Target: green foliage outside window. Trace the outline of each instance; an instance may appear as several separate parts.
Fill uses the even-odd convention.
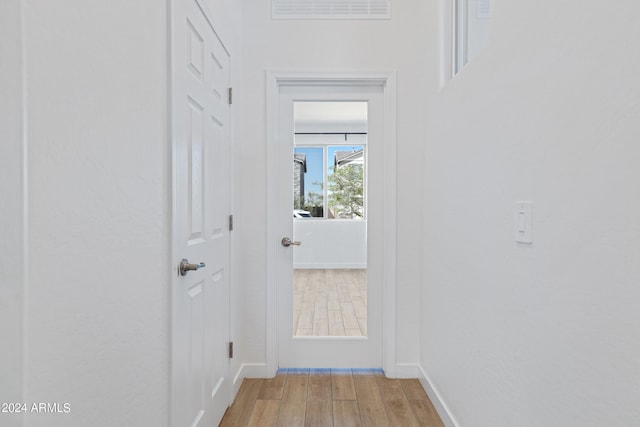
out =
[[[364,205],[363,190],[364,192],[363,168],[363,164],[348,164],[343,166],[333,167],[333,173],[329,174],[328,179],[328,207],[334,214],[335,218],[364,218]]]

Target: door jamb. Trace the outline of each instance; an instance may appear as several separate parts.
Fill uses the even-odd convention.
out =
[[[382,351],[383,369],[387,377],[396,377],[396,183],[396,71],[355,73],[349,72],[337,73],[276,71],[268,70],[266,74],[267,106],[266,110],[267,144],[266,171],[274,171],[278,162],[275,146],[278,136],[280,87],[289,85],[304,86],[336,86],[340,85],[360,87],[379,86],[383,89],[384,109],[384,183],[383,239],[382,330]],[[279,244],[274,212],[277,212],[277,174],[267,173],[266,214],[266,327],[266,358],[264,377],[274,377],[278,368],[278,266],[277,257]]]

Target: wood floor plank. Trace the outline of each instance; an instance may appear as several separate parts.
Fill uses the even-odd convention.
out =
[[[428,396],[420,383],[417,379],[398,379],[398,383],[399,382],[408,400],[429,400]]]
[[[366,298],[364,297],[354,297],[352,300],[353,307],[356,315],[356,317],[366,319],[367,315]]]
[[[220,427],[242,427],[247,426],[257,397],[263,384],[264,380],[260,379],[244,379],[233,404],[226,412],[220,424]]]
[[[344,400],[342,401],[333,401],[333,425],[336,427],[362,427],[362,425],[358,403],[357,401]]]
[[[297,335],[309,336],[309,330],[313,336],[366,336],[366,319],[367,315],[366,304],[366,270],[358,269],[294,269],[294,327]]]
[[[233,405],[227,410],[220,427],[349,427],[411,427],[415,426],[430,427],[445,427],[418,379],[386,379],[381,369],[316,369],[291,369],[278,372],[274,379],[244,379]],[[272,396],[264,400],[259,396]]]
[[[366,336],[367,334],[367,319],[365,318],[358,318],[358,322],[360,326],[363,336]]]
[[[384,377],[377,377],[378,384],[388,419],[392,426],[415,427],[419,427],[417,420],[400,384],[396,379],[391,379]]]
[[[391,427],[384,408],[384,404],[379,391],[377,380],[377,376],[361,375],[353,377],[362,422],[363,426],[370,427]]]
[[[333,409],[332,398],[331,377],[327,370],[313,370],[310,372],[307,393],[305,427],[332,427]]]
[[[421,426],[436,427],[444,426],[438,414],[428,396],[420,383],[417,379],[399,379],[398,381],[401,385],[406,396],[410,403],[416,417]]]
[[[313,336],[330,336],[330,325],[327,318],[316,317],[318,318],[314,318],[313,327]]]
[[[339,400],[356,400],[356,393],[352,373],[350,369],[331,369],[331,375],[332,397],[334,401]]]
[[[328,306],[327,297],[317,296],[316,299],[314,310],[314,314],[316,318],[328,318]]]
[[[303,427],[305,422],[305,418],[307,390],[309,376],[304,374],[298,374],[289,372],[286,378],[282,400],[278,417],[277,426],[284,427]]]
[[[435,409],[429,400],[410,400],[410,404],[416,418],[420,426],[429,427],[444,427],[444,424],[441,420]]]
[[[275,427],[277,422],[281,401],[282,400],[256,400],[251,417],[248,423],[248,427]]]
[[[256,399],[265,400],[277,400],[282,399],[284,388],[285,383],[287,374],[283,371],[279,371],[274,378],[265,379],[263,383],[259,393]]]
[[[328,319],[330,323],[337,324],[342,324],[343,320],[342,311],[339,309],[335,310],[328,310]]]
[[[327,306],[328,310],[340,310],[340,301],[338,295],[337,289],[336,289],[335,285],[329,287],[327,292],[328,296]]]
[[[341,303],[341,310],[345,327],[346,328],[359,328],[358,322],[357,320],[355,311],[352,303]]]

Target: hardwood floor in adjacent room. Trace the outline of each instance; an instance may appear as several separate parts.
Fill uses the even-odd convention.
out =
[[[367,269],[295,269],[294,274],[294,328],[296,336],[367,336]]]
[[[268,427],[272,426],[293,427],[379,427],[440,427],[444,426],[428,397],[417,379],[386,379],[380,370],[340,369],[297,369],[280,371],[273,379],[245,379],[232,406],[227,411],[219,427]]]

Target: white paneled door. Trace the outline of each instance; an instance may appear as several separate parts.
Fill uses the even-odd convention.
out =
[[[229,353],[229,293],[230,235],[229,225],[230,203],[230,153],[229,55],[215,33],[209,21],[195,0],[173,0],[171,12],[171,126],[173,172],[173,241],[174,277],[172,284],[172,427],[214,426],[218,424],[230,402]],[[180,262],[185,258],[186,272],[180,273]]]

